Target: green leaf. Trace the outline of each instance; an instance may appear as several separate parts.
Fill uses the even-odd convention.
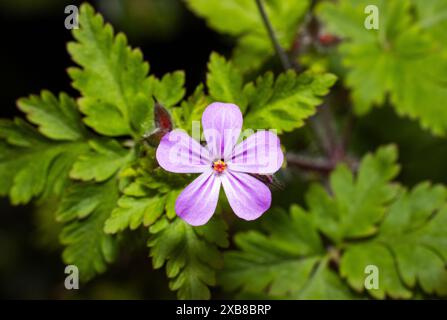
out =
[[[86,141],[90,136],[82,122],[75,101],[62,92],[58,99],[48,91],[42,91],[41,96],[32,96],[18,100],[19,108],[26,113],[28,119],[38,126],[39,132],[26,122],[20,119],[14,121],[6,120],[0,120],[0,138],[5,141],[0,143],[1,154],[0,159],[0,175],[3,179],[0,183],[0,194],[9,194],[13,204],[20,204],[29,202],[34,196],[39,196],[43,199],[55,195],[60,195],[69,181],[68,174],[77,157],[89,150]]]
[[[39,131],[46,137],[56,140],[64,140],[75,141],[80,139],[86,135],[86,131],[81,121],[77,106],[74,100],[64,93],[60,94],[58,100],[53,94],[48,91],[42,91],[40,96],[33,95],[28,98],[19,99],[17,104],[20,110],[26,114],[28,120],[39,127]]]
[[[130,134],[131,130],[128,123],[125,122],[122,113],[113,104],[99,100],[92,99],[87,97],[86,98],[82,97],[78,101],[81,111],[87,116],[83,118],[84,123],[93,129],[98,133],[107,136],[121,136]]]
[[[204,89],[203,84],[199,84],[196,88],[191,96],[186,100],[182,101],[181,106],[176,108],[171,108],[174,121],[176,127],[181,128],[187,131],[191,134],[192,130],[192,125],[194,121],[200,123],[203,112],[207,106],[211,103],[211,98],[204,94]]]
[[[100,182],[104,181],[111,177],[127,163],[129,162],[132,155],[132,153],[125,149],[115,140],[107,140],[103,141],[97,140],[90,140],[89,145],[92,151],[82,155],[81,155],[74,164],[72,169],[70,172],[70,177],[74,179],[79,179],[84,181],[93,180]]]
[[[163,213],[165,206],[166,196],[159,196],[140,198],[136,198],[124,196],[118,200],[118,206],[107,220],[104,229],[106,233],[116,233],[125,230],[127,227],[133,230],[137,228],[142,224],[148,226],[154,223]]]
[[[277,56],[271,43],[268,39],[268,34],[262,35],[253,33],[241,36],[238,40],[236,46],[233,51],[232,62],[244,73],[252,72],[262,67],[270,59],[276,59]],[[287,44],[290,49],[290,45],[287,42]]]
[[[317,231],[312,224],[311,218],[298,207],[293,206],[289,214],[280,210],[276,210],[270,213],[263,225],[265,230],[268,231],[268,236],[257,231],[252,231],[236,234],[235,241],[239,251],[231,251],[225,254],[225,268],[219,282],[228,290],[242,289],[242,291],[255,293],[265,291],[271,296],[276,296],[295,299],[344,299],[352,296],[349,289],[327,268],[327,255]]]
[[[41,133],[20,118],[13,121],[0,119],[0,174],[2,178],[0,182],[0,194],[4,195],[9,194],[12,204],[19,204],[27,203],[35,196],[47,197],[61,194],[68,182],[68,172],[78,156],[88,150],[86,130],[81,121],[73,100],[64,94],[61,94],[59,101],[49,92],[44,91],[40,97],[34,96],[19,101],[20,108],[27,113],[28,118],[39,126]]]
[[[375,154],[368,154],[363,158],[356,179],[345,166],[339,166],[330,176],[330,191],[313,187],[308,191],[307,200],[309,208],[307,212],[297,206],[293,206],[289,215],[282,211],[275,210],[265,218],[262,225],[267,235],[258,231],[252,231],[235,234],[235,242],[238,250],[225,253],[225,269],[219,282],[228,290],[241,289],[243,293],[254,294],[265,292],[271,297],[302,299],[342,299],[358,297],[346,287],[344,280],[359,294],[367,292],[373,298],[382,299],[386,297],[402,299],[414,298],[420,289],[425,295],[447,297],[447,271],[445,267],[447,260],[447,190],[444,186],[421,183],[409,191],[402,187],[398,189],[390,181],[399,170],[395,163],[397,154],[394,146],[380,147]],[[377,276],[377,288],[367,286],[370,276]],[[377,267],[378,273],[372,274],[367,269],[372,266]],[[327,236],[319,235],[318,228]]]
[[[397,193],[397,186],[389,183],[399,172],[399,167],[396,163],[397,157],[397,150],[393,145],[381,148],[374,154],[368,154],[362,159],[356,178],[345,164],[340,164],[330,176],[330,186],[333,195],[328,195],[321,185],[313,185],[306,196],[306,201],[315,223],[321,231],[335,242],[339,242],[343,239],[364,237],[372,234],[377,230],[376,225],[384,216],[387,206]]]
[[[367,265],[375,265],[379,268],[380,276],[380,285],[378,290],[372,289],[368,291],[372,296],[383,299],[386,294],[395,298],[408,298],[412,296],[411,288],[415,288],[417,283],[424,292],[441,296],[447,296],[447,271],[445,267],[447,259],[447,234],[445,226],[447,219],[447,212],[446,208],[447,192],[444,186],[432,186],[428,183],[420,183],[410,193],[404,190],[389,209],[376,237],[372,239],[347,250],[342,260],[341,271],[355,289],[363,290],[363,269]]]
[[[105,232],[113,234],[120,232],[128,228],[132,230],[136,229],[143,224],[146,227],[153,224],[166,212],[168,218],[173,219],[176,215],[174,208],[176,199],[186,181],[181,175],[170,175],[160,168],[154,169],[145,168],[141,165],[145,163],[145,159],[137,159],[135,163],[130,163],[130,166],[122,169],[120,176],[120,188],[123,194],[119,200],[118,205],[107,220],[105,224]]]
[[[411,0],[415,7],[417,12],[418,23],[423,30],[427,30],[435,41],[446,44],[447,39],[447,35],[445,31],[447,28],[447,1],[443,0],[434,0],[430,1],[418,0]]]
[[[176,72],[165,74],[160,81],[152,76],[150,77],[152,89],[154,95],[157,101],[167,108],[173,107],[180,102],[183,98],[185,94],[185,90],[184,86],[185,80],[185,73],[182,71],[176,71]]]
[[[274,50],[270,40],[258,9],[254,0],[228,0],[224,1],[216,0],[185,0],[191,10],[206,20],[210,27],[222,33],[238,37],[238,43],[234,52],[234,60],[242,71],[252,70],[259,67],[269,58],[273,56]],[[265,7],[270,21],[281,45],[287,49],[290,48],[298,30],[298,27],[304,16],[309,5],[309,1],[281,0],[270,0],[268,1],[263,1]]]
[[[64,263],[76,265],[79,270],[80,279],[83,281],[88,281],[96,275],[104,272],[107,268],[107,264],[113,262],[116,256],[118,247],[116,239],[112,236],[107,234],[103,231],[105,221],[110,215],[115,206],[119,196],[118,188],[116,179],[113,177],[102,183],[96,183],[90,182],[73,184],[63,197],[56,215],[57,219],[65,224],[60,235],[60,242],[67,247],[63,250],[63,257]]]
[[[336,82],[336,76],[329,74],[305,73],[298,75],[293,70],[280,74],[276,80],[271,72],[259,77],[254,83],[251,82],[243,85],[243,78],[240,72],[232,64],[214,52],[210,58],[207,82],[208,90],[211,98],[216,101],[236,103],[244,113],[244,127],[254,129],[275,129],[279,133],[291,131],[302,126],[305,120],[316,112],[316,108],[322,101],[321,97],[329,93],[329,88]]]
[[[245,110],[246,104],[246,100],[242,93],[243,85],[243,78],[241,73],[233,66],[231,62],[227,62],[224,58],[215,53],[212,53],[208,64],[207,85],[211,98],[215,101],[237,104],[242,110]]]
[[[311,275],[305,287],[299,293],[296,298],[304,300],[340,300],[357,299],[357,297],[340,278],[336,272],[330,269],[327,261],[322,261],[318,266],[318,267]]]
[[[228,244],[225,222],[215,216],[208,224],[200,227],[192,227],[179,218],[170,221],[166,218],[162,218],[149,229],[152,235],[148,242],[150,249],[150,255],[153,261],[153,265],[156,269],[166,265],[166,269],[167,275],[170,279],[170,290],[178,290],[178,298],[183,299],[210,299],[210,293],[208,287],[215,284],[215,270],[220,268],[222,264],[222,258],[217,246],[226,247]]]
[[[393,106],[400,115],[418,119],[423,127],[429,129],[436,134],[445,134],[447,127],[447,112],[444,106],[447,98],[447,85],[444,80],[447,69],[447,61],[445,57],[445,42],[433,41],[431,31],[419,23],[425,23],[434,17],[434,11],[424,11],[420,13],[422,19],[418,21],[413,21],[411,2],[407,0],[388,1],[384,0],[342,0],[337,4],[325,2],[318,9],[320,16],[330,31],[344,38],[340,50],[345,66],[349,69],[345,83],[352,91],[352,97],[357,114],[363,114],[370,110],[373,105],[383,105],[388,94]],[[363,27],[363,22],[366,17],[363,9],[368,5],[376,5],[380,11],[379,30],[369,30]],[[431,5],[438,7],[435,3],[428,5],[427,10],[432,10]]]
[[[176,215],[175,208],[175,204],[176,200],[179,195],[181,191],[182,190],[173,190],[167,194],[166,203],[166,214],[167,218],[172,220]]]
[[[247,112],[244,118],[244,127],[249,128],[276,129],[278,133],[291,131],[302,126],[305,120],[316,112],[316,108],[322,101],[321,97],[325,95],[329,92],[329,88],[335,83],[336,77],[331,74],[318,74],[306,73],[298,75],[292,70],[282,74],[274,81],[273,74],[269,72],[257,79],[255,83],[250,83],[245,86],[244,93],[248,100],[248,105]]]
[[[68,50],[74,60],[81,68],[73,67],[69,69],[69,74],[73,81],[73,86],[81,92],[83,97],[79,102],[82,112],[86,115],[85,122],[99,133],[110,136],[124,135],[133,133],[137,134],[141,131],[140,124],[145,122],[148,115],[152,113],[152,100],[150,86],[150,81],[148,77],[149,65],[143,61],[143,56],[140,50],[127,47],[127,40],[124,34],[120,33],[115,36],[111,25],[104,24],[102,16],[94,13],[93,7],[85,3],[80,9],[79,19],[80,29],[73,29],[73,35],[77,41],[68,44]]]
[[[346,250],[341,261],[340,272],[342,276],[347,278],[349,284],[356,290],[360,292],[365,291],[365,285],[367,274],[365,271],[368,266],[373,266],[377,267],[379,272],[378,277],[379,284],[377,289],[368,289],[368,291],[374,298],[381,299],[385,298],[385,292],[389,293],[390,297],[395,298],[407,299],[411,297],[411,292],[400,282],[399,275],[395,267],[395,263],[391,252],[384,246],[372,243],[360,245],[353,245]]]
[[[127,175],[130,180],[128,184],[124,184],[121,189],[125,195],[141,197],[153,193],[162,194],[166,194],[170,192],[176,192],[184,187],[191,182],[191,177],[184,175],[172,174],[168,173],[161,168],[151,159],[140,158],[129,168],[124,170],[122,177]]]

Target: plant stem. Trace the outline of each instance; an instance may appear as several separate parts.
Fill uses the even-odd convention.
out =
[[[354,124],[355,119],[351,109],[350,108],[346,123],[343,130],[341,137],[342,141],[341,142],[343,146],[343,149],[345,150],[348,148],[347,147],[351,141],[351,135],[353,130]]]
[[[325,174],[330,173],[334,168],[334,164],[326,159],[317,158],[313,158],[291,153],[286,154],[287,163],[291,165],[295,166],[301,169],[306,170],[318,172]]]
[[[290,163],[302,168],[305,169],[323,172],[328,171],[332,171],[336,163],[344,158],[345,154],[345,149],[343,144],[340,140],[338,136],[333,115],[328,106],[324,105],[321,108],[321,115],[317,115],[310,119],[316,135],[324,151],[329,159],[327,164],[322,165],[317,163],[313,164],[308,159],[305,161],[301,158],[291,155]],[[269,35],[271,41],[285,71],[293,68],[293,65],[289,57],[280,44],[273,29],[264,7],[262,0],[256,0],[257,5],[263,21]],[[309,13],[308,20],[312,20],[310,18],[311,13]],[[313,5],[316,4],[314,0]],[[294,69],[298,72],[297,68]]]
[[[279,42],[274,31],[266,12],[264,6],[262,2],[262,0],[256,0],[257,5],[263,21],[266,28],[268,32],[270,38],[274,46],[276,52],[281,61],[281,63],[284,69],[287,70],[292,68],[292,65],[285,51],[279,43]]]

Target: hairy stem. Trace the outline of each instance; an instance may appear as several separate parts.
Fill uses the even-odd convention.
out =
[[[270,38],[274,46],[276,52],[281,61],[281,63],[284,69],[287,70],[292,68],[292,65],[289,58],[288,58],[287,54],[280,44],[278,40],[271,24],[264,7],[262,0],[256,0],[257,5],[263,21],[266,28],[268,32]]]
[[[319,173],[326,174],[330,173],[334,168],[334,163],[326,159],[318,158],[313,158],[297,154],[291,153],[286,153],[287,164],[292,165],[304,170],[319,172]]]
[[[303,161],[303,159],[298,159],[294,156],[291,156],[291,161],[288,162],[304,169],[305,169],[323,172],[332,170],[337,162],[344,159],[345,155],[345,151],[344,144],[340,141],[332,112],[328,106],[322,105],[320,114],[315,116],[310,120],[316,135],[319,140],[321,145],[329,160],[328,161],[329,165],[322,165],[318,163],[312,165],[307,161]],[[256,0],[259,11],[272,43],[284,69],[286,71],[293,68],[293,65],[288,55],[279,43],[275,33],[265,10],[262,0]],[[309,13],[308,20],[312,20],[309,17],[312,13]],[[294,70],[299,71],[297,66]],[[314,9],[312,5],[311,10]]]

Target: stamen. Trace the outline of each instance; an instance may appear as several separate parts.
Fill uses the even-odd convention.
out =
[[[222,160],[216,160],[218,161],[214,161],[212,166],[214,170],[218,173],[222,173],[227,168],[227,164]]]

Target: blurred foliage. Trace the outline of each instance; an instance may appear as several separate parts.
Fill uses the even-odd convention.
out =
[[[233,61],[241,71],[250,71],[259,67],[270,57],[274,55],[274,50],[271,44],[259,13],[257,9],[255,1],[249,0],[228,0],[224,1],[216,0],[185,0],[189,7],[197,14],[206,19],[209,26],[218,31],[229,35],[238,37],[237,45],[233,53]],[[306,11],[309,6],[310,1],[280,0],[270,0],[265,3],[267,12],[274,28],[277,33],[280,44],[286,48],[290,48],[293,43],[299,23],[303,21]]]
[[[37,13],[41,13],[47,10],[54,10],[54,3],[58,0],[42,0],[37,2],[30,0],[5,0],[0,2],[0,6],[2,9],[2,11],[6,11],[10,13],[25,15],[34,15]],[[70,1],[65,1],[67,5],[70,4]],[[32,7],[33,11],[30,10]]]
[[[342,280],[344,277],[355,292],[364,293],[365,267],[374,264],[380,271],[380,287],[367,290],[372,297],[383,299],[387,295],[393,298],[412,298],[412,289],[419,285],[425,293],[445,296],[447,287],[446,252],[447,234],[445,230],[447,191],[442,185],[432,186],[428,183],[421,183],[409,192],[390,181],[398,172],[396,148],[391,146],[381,148],[373,155],[364,156],[355,179],[346,165],[338,165],[329,178],[332,195],[319,184],[312,185],[306,196],[307,211],[297,206],[292,206],[290,215],[280,210],[269,216],[263,221],[264,229],[268,232],[268,236],[256,231],[239,233],[234,240],[240,251],[231,251],[226,254],[226,269],[221,277],[223,285],[232,290],[242,287],[244,291],[256,293],[266,291],[273,296],[303,299],[347,299],[356,297]],[[340,275],[336,275],[328,266],[331,259],[338,267]],[[317,230],[326,236],[330,243],[321,238]],[[331,249],[326,251],[323,243]]]
[[[445,44],[440,37],[431,35],[432,31],[438,29],[431,26],[426,26],[424,15],[417,10],[441,3],[434,1],[423,5],[415,6],[416,15],[409,0],[377,1],[344,0],[336,4],[324,3],[318,9],[322,19],[326,24],[328,30],[346,40],[340,46],[340,51],[343,56],[344,63],[349,69],[345,81],[347,86],[352,89],[352,98],[355,111],[360,114],[368,112],[373,105],[382,105],[387,94],[399,114],[419,119],[423,127],[431,130],[437,134],[444,134],[446,129],[447,113],[444,103],[447,97],[447,87],[445,81],[445,73],[447,68]],[[368,5],[374,5],[379,8],[380,26],[378,30],[370,30],[360,27],[365,19],[365,15],[363,11]]]
[[[152,39],[168,39],[174,36],[177,31],[181,28],[181,23],[183,18],[182,13],[183,13],[180,1],[176,0],[99,0],[98,7],[104,15],[110,19],[117,25],[123,28],[127,31],[128,35],[134,38],[150,37]]]

